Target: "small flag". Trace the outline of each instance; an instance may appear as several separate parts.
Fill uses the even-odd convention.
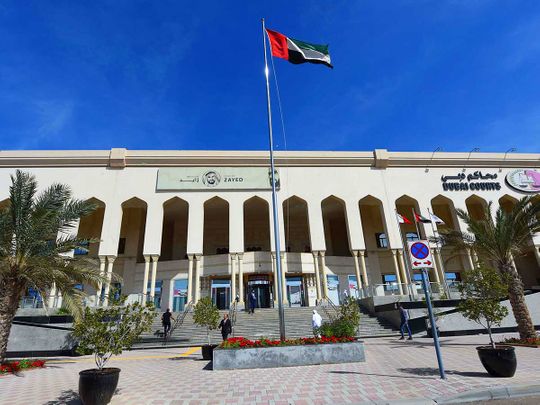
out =
[[[313,44],[290,38],[278,32],[267,29],[267,32],[269,37],[272,55],[276,57],[285,59],[294,64],[311,63],[323,64],[333,69],[328,49],[328,45],[323,45]]]
[[[426,223],[431,223],[431,220],[416,213],[414,213],[415,217],[415,221],[417,222]]]
[[[412,224],[412,222],[404,216],[396,212],[397,218],[399,223],[401,224],[405,223],[406,224]]]
[[[430,213],[430,215],[431,221],[432,221],[437,224],[445,224],[445,222],[440,218],[435,215],[436,214]]]

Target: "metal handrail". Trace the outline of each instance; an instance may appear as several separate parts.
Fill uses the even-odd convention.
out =
[[[339,312],[339,310],[337,306],[332,302],[332,300],[327,297],[323,297],[320,301],[318,306],[321,307],[328,317],[329,319],[333,320]],[[328,311],[328,307],[333,308],[331,309],[335,312],[332,314]]]
[[[189,301],[186,305],[182,314],[176,318],[176,319],[173,325],[167,334],[164,335],[164,344],[166,344],[173,333],[178,327],[182,326],[183,323],[187,315],[191,310],[193,306],[193,301]]]

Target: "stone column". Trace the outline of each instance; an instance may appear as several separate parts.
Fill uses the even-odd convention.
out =
[[[149,255],[144,255],[145,264],[144,269],[143,284],[142,289],[143,299],[143,303],[147,303],[148,291],[148,284],[150,265],[151,260],[151,256]]]
[[[188,257],[188,277],[187,296],[187,303],[193,301],[193,255],[189,254]]]
[[[472,256],[474,264],[474,267],[472,268],[476,268],[479,267],[479,261],[477,253],[473,250],[472,251]]]
[[[231,283],[231,298],[230,300],[231,304],[235,302],[237,292],[236,289],[236,268],[237,254],[232,253],[234,254],[230,254],[231,264],[230,263]]]
[[[285,258],[285,254],[284,252],[280,252],[281,268],[282,289],[282,291],[283,304],[286,305],[288,304],[287,294],[286,277],[285,275],[286,271]]]
[[[101,303],[101,295],[103,286],[103,282],[99,281],[96,292],[96,300],[95,305],[96,307],[100,305]],[[99,273],[101,277],[104,277],[105,273],[106,263],[106,256],[104,256],[100,255],[99,258],[100,262],[100,266],[99,267],[100,273]]]
[[[321,300],[322,296],[321,295],[321,283],[319,269],[318,257],[318,253],[319,252],[316,251],[312,252],[314,264],[315,277],[316,281],[316,285],[317,303]]]
[[[51,289],[49,292],[48,305],[49,308],[54,308],[56,303],[56,294],[57,292],[56,283],[53,282]]]
[[[365,250],[359,250],[360,260],[361,268],[364,281],[364,286],[367,287],[369,286],[369,281],[368,279],[366,266],[365,259]]]
[[[325,254],[324,250],[319,252],[320,258],[320,265],[322,280],[323,292],[324,298],[328,298],[328,287],[326,269],[325,258]]]
[[[535,245],[533,248],[534,248],[534,250],[535,256],[539,267],[540,265],[540,247]]]
[[[407,272],[404,259],[404,254],[402,249],[400,249],[398,250],[399,262],[401,270],[402,279],[404,284],[409,284],[410,282],[410,280],[408,278]]]
[[[201,290],[200,281],[201,276],[200,271],[201,273],[200,265],[201,255],[195,255],[195,284],[194,282],[195,293],[194,297],[195,297],[194,301],[195,305],[200,299],[200,288]]]
[[[394,267],[396,277],[396,281],[398,284],[399,295],[403,295],[402,281],[401,280],[398,262],[397,257],[397,250],[393,249],[392,248],[392,253],[393,257]]]
[[[243,305],[244,303],[244,290],[243,269],[243,253],[239,253],[238,256],[238,273],[239,275],[238,280],[239,294],[240,298],[239,301],[239,305]]]
[[[107,280],[105,286],[104,297],[103,302],[103,306],[106,307],[108,306],[110,287],[113,269],[113,264],[116,258],[116,256],[107,256]]]
[[[153,255],[151,256],[152,260],[152,268],[151,279],[150,292],[150,296],[151,302],[154,302],[157,273],[157,267],[159,256],[157,255]]]
[[[437,264],[439,272],[440,281],[443,285],[443,287],[446,283],[446,275],[444,269],[444,265],[443,261],[442,252],[440,248],[436,248],[435,250],[434,248],[434,258]]]
[[[362,289],[362,283],[360,273],[360,268],[358,256],[359,251],[358,250],[354,250],[352,251],[353,255],[354,265],[355,269],[355,273],[357,280],[357,295],[359,299],[360,297],[360,292]]]

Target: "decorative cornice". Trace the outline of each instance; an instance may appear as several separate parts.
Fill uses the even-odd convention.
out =
[[[121,148],[114,148],[110,150],[22,151],[0,151],[0,167],[17,168],[48,167],[105,167],[119,169],[131,167],[203,166],[236,166],[241,167],[268,166],[268,153],[264,151],[227,151],[129,150]],[[399,167],[422,167],[426,168],[447,167],[491,167],[495,168],[514,167],[519,168],[540,167],[540,153],[514,153],[505,155],[505,153],[475,153],[471,156],[466,152],[392,152],[383,149],[378,149],[372,152],[283,151],[275,153],[276,165],[282,167],[372,167],[380,169]]]

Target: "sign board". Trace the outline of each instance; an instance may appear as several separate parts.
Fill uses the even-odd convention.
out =
[[[408,248],[410,260],[411,265],[413,270],[424,268],[433,268],[433,260],[429,246],[428,241],[422,240],[416,241],[408,242]]]
[[[156,191],[179,191],[202,190],[271,190],[270,169],[261,167],[183,167],[181,168],[162,168],[158,170]],[[279,177],[276,169],[276,185],[279,190]]]
[[[476,171],[473,173],[466,174],[463,172],[457,173],[457,175],[445,175],[441,176],[442,187],[444,191],[492,191],[501,189],[501,184],[496,180],[498,176],[497,173],[483,173],[480,171]]]
[[[516,190],[523,192],[532,193],[540,193],[540,172],[534,169],[522,169],[518,170],[514,170],[510,172],[506,175],[506,181],[508,185]]]

